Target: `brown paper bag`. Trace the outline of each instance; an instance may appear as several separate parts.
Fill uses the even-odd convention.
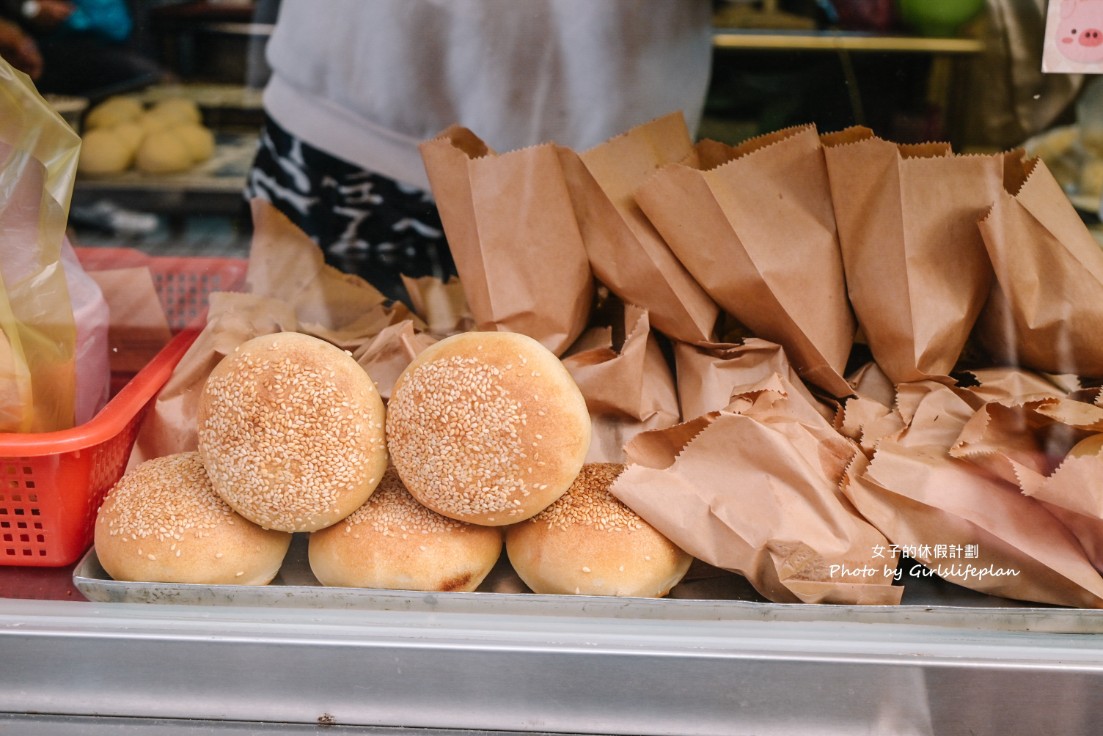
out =
[[[897,434],[904,429],[903,420],[894,409],[896,394],[895,387],[875,362],[871,361],[859,367],[847,378],[853,389],[853,395],[840,404],[833,420],[833,426],[843,435],[855,441],[867,456],[871,457],[879,440],[886,436]]]
[[[692,141],[683,117],[678,113],[665,116],[636,127],[576,156],[563,151],[563,161],[579,226],[595,276],[623,301],[646,309],[655,329],[674,339],[694,343],[712,341],[719,312],[718,307],[688,272],[640,209],[633,195],[640,183],[661,166],[683,159],[692,150]]]
[[[411,302],[414,312],[425,325],[425,331],[437,337],[443,337],[473,329],[474,323],[467,304],[462,285],[457,278],[451,278],[446,282],[431,276],[412,278],[403,276],[402,281]]]
[[[982,407],[963,428],[951,451],[952,456],[967,460],[1016,485],[1029,497],[1103,522],[1103,463],[1098,456],[1069,456],[1068,450],[1087,435],[1103,432],[1103,406],[1063,396],[1036,396],[1011,398],[989,403]]]
[[[997,286],[977,328],[979,338],[998,361],[1048,372],[1103,376],[1103,252],[1047,167],[1039,158],[1025,163],[1027,178],[1018,190],[1002,191],[978,227],[995,271]]]
[[[640,432],[672,426],[679,421],[678,402],[673,376],[655,334],[651,330],[648,312],[638,307],[626,305],[616,330],[612,327],[596,327],[588,330],[563,358],[563,362],[581,390],[590,412],[593,432],[586,462],[624,463],[624,445]],[[613,336],[617,331],[624,334],[619,340]]]
[[[972,328],[987,299],[992,280],[991,267],[976,224],[1003,190],[1005,155],[954,156],[943,145],[901,146],[876,137],[868,129],[854,128],[824,137],[827,167],[850,301],[874,358],[894,383],[947,377],[960,356]]]
[[[850,469],[842,489],[858,510],[891,540],[893,550],[904,552],[925,565],[919,574],[931,574],[979,592],[1021,600],[1080,607],[1103,607],[1103,580],[1090,563],[1082,546],[1068,529],[1040,503],[1023,495],[1014,485],[978,471],[968,463],[949,457],[940,446],[907,447],[890,440],[882,440],[872,462],[861,455]]]
[[[984,406],[965,427],[951,453],[974,463],[1018,486],[1024,494],[1040,502],[1072,532],[1097,570],[1103,570],[1103,455],[1069,451],[1083,438],[1097,436],[1103,431],[1103,408],[1099,391],[1079,392],[1071,396],[1059,395],[1052,388],[1017,397],[1009,396]]]
[[[426,348],[435,343],[438,339],[425,332],[417,330],[413,321],[407,320],[386,327],[353,352],[353,356],[372,378],[384,400],[389,400],[395,383],[400,375],[415,357]]]
[[[793,398],[799,397],[826,417],[834,412],[816,399],[802,382],[792,367],[781,345],[757,338],[747,338],[738,343],[721,343],[700,346],[681,343],[674,343],[675,372],[681,415],[686,420],[726,408],[735,396],[749,386],[757,385],[775,375],[785,376],[794,392]]]
[[[804,126],[775,133],[726,150],[715,142],[704,143],[686,163],[666,165],[636,190],[636,201],[691,274],[725,311],[735,316],[757,336],[782,345],[800,376],[836,397],[849,394],[849,387],[842,376],[854,340],[855,322],[847,297],[822,147],[814,126]]]
[[[974,420],[980,400],[968,390],[930,381],[900,385],[892,409],[903,429],[878,439],[872,460],[861,457],[848,469],[842,489],[858,510],[890,540],[892,551],[906,554],[926,566],[907,571],[911,575],[935,575],[977,591],[1017,599],[1063,605],[1102,606],[1103,583],[1074,533],[1043,504],[1023,495],[1014,484],[950,454],[965,428]]]
[[[382,293],[358,276],[344,273],[326,264],[321,250],[306,234],[266,200],[255,198],[250,203],[253,226],[246,283],[248,291],[259,296],[270,296],[292,306],[303,326],[317,325],[335,329],[342,329],[362,318],[364,311],[387,301]]]
[[[886,548],[888,540],[857,514],[837,490],[845,468],[858,453],[856,446],[833,430],[824,419],[795,418],[788,407],[791,385],[778,377],[738,397],[728,409],[703,416],[670,429],[640,434],[626,446],[629,464],[610,491],[678,546],[710,565],[742,574],[770,601],[864,604],[898,604],[903,588],[891,584],[895,570],[874,559],[875,551]]]
[[[477,329],[519,332],[535,338],[559,356],[581,333],[587,324],[593,296],[593,277],[569,193],[559,147],[549,143],[498,155],[467,129],[455,125],[433,139],[422,143],[420,148],[451,251]]]

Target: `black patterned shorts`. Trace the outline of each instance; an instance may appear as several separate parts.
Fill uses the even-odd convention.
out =
[[[435,204],[428,193],[362,169],[319,150],[291,135],[266,116],[255,159],[246,181],[245,198],[265,198],[322,247],[326,262],[342,271],[360,275],[391,299],[408,299],[400,277],[436,276],[444,280],[456,273]]]

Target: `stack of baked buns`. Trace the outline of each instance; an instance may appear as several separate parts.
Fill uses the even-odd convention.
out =
[[[96,520],[95,549],[106,572],[118,580],[220,584],[268,584],[276,576],[294,533],[307,533],[310,570],[322,585],[432,591],[475,591],[505,554],[519,577],[533,592],[657,597],[666,595],[688,570],[691,559],[608,492],[622,466],[585,463],[592,427],[583,395],[560,359],[533,338],[507,332],[467,332],[441,340],[420,353],[398,378],[386,406],[371,378],[349,353],[321,339],[300,333],[279,333],[250,339],[217,364],[203,388],[197,415],[198,451],[144,462],[126,474],[109,493]]]

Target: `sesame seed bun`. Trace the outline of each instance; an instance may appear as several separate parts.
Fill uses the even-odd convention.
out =
[[[397,379],[388,405],[387,434],[391,458],[410,493],[422,504],[449,518],[498,527],[529,518],[556,500],[574,480],[585,458],[591,437],[591,424],[585,401],[575,382],[558,357],[534,339],[520,334],[501,332],[469,332],[448,337],[422,351]]]
[[[213,369],[203,389],[197,409],[198,449],[217,493],[241,515],[266,528],[292,532],[317,530],[338,522],[365,502],[377,485],[387,464],[383,402],[371,378],[348,353],[321,339],[300,333],[286,332],[257,337],[243,343]]]
[[[683,578],[693,558],[673,544],[610,493],[609,488],[622,469],[622,464],[586,464],[575,482],[561,498],[534,518],[509,527],[506,531],[506,551],[513,568],[524,583],[535,593],[654,597],[663,597]]]
[[[310,535],[308,549],[310,567],[322,585],[425,591],[474,591],[500,558],[502,547],[501,529],[469,524],[440,515],[417,502],[408,492],[393,469],[388,469],[379,486],[366,503],[341,522]]]
[[[94,547],[103,569],[115,580],[175,583],[265,585],[275,577],[289,548],[292,534],[263,529],[240,516],[214,492],[199,456],[193,451],[148,460],[129,470],[109,492],[97,515],[94,533]]]

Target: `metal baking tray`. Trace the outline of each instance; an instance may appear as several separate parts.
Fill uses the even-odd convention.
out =
[[[503,557],[477,591],[469,593],[443,593],[322,586],[311,572],[307,557],[307,534],[296,534],[278,576],[267,586],[238,586],[115,581],[103,570],[92,548],[74,568],[73,584],[89,601],[102,602],[370,610],[565,616],[659,620],[830,622],[908,624],[1006,632],[1103,633],[1103,611],[1046,606],[984,595],[928,575],[907,573],[915,563],[903,559],[905,590],[901,606],[873,606],[770,603],[762,598],[742,576],[697,563],[666,599],[566,595],[537,595],[528,590]]]

